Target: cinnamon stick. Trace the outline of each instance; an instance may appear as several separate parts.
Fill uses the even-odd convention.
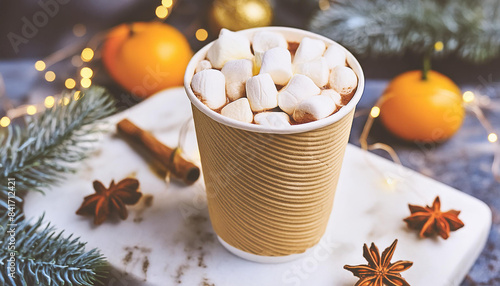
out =
[[[118,133],[124,137],[129,141],[139,144],[142,148],[140,149],[145,149],[149,155],[153,157],[167,170],[175,177],[190,185],[194,183],[200,176],[200,169],[195,165],[193,163],[186,160],[179,154],[177,149],[173,149],[163,144],[159,141],[150,133],[140,128],[127,119],[124,119],[117,124]]]

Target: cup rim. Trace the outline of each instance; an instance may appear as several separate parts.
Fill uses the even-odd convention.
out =
[[[356,74],[358,78],[358,83],[357,90],[348,104],[344,106],[334,114],[326,118],[311,122],[294,125],[284,128],[276,128],[250,123],[242,122],[222,115],[209,108],[198,99],[191,88],[191,81],[198,63],[205,58],[209,48],[212,46],[215,40],[209,43],[201,49],[193,56],[188,64],[184,77],[184,87],[188,97],[192,104],[199,110],[212,119],[224,125],[243,130],[260,133],[291,134],[305,132],[318,129],[332,124],[340,120],[352,111],[360,100],[364,89],[365,81],[362,69],[358,61],[345,47],[330,39],[320,35],[307,31],[295,28],[274,26],[269,27],[262,27],[243,30],[236,32],[244,35],[250,39],[250,36],[259,31],[263,31],[282,32],[292,34],[297,34],[303,37],[309,37],[322,40],[329,45],[336,45],[342,48],[346,52],[348,64]]]

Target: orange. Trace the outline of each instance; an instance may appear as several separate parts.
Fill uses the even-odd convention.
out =
[[[182,85],[184,73],[188,63],[192,56],[192,51],[184,35],[172,26],[158,22],[138,22],[127,24],[122,24],[112,29],[108,34],[102,49],[102,58],[105,66],[112,78],[127,90],[141,97],[146,97],[166,88]]]
[[[429,71],[427,79],[423,81],[421,71],[409,71],[398,76],[391,81],[382,96],[381,109],[380,117],[382,122],[390,132],[401,138],[410,141],[437,142],[445,140],[451,137],[460,127],[463,121],[465,113],[460,90],[458,86],[451,80],[447,77],[435,71]]]

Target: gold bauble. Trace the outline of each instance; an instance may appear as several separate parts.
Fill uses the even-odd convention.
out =
[[[225,28],[234,31],[256,27],[268,26],[272,23],[273,13],[272,8],[268,0],[214,0],[210,13],[210,25],[215,34],[222,28]]]

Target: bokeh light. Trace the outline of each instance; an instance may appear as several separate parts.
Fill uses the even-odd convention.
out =
[[[11,121],[8,117],[5,116],[1,118],[0,121],[0,126],[3,127],[8,127],[10,125]]]
[[[205,41],[208,37],[208,34],[207,30],[200,28],[202,29],[198,29],[195,34],[197,40],[201,41]]]
[[[54,72],[52,71],[48,71],[45,73],[45,77],[46,81],[51,82],[53,82],[55,80],[56,76]]]
[[[28,115],[32,115],[36,114],[37,110],[36,106],[32,105],[29,105],[26,110],[26,112]]]
[[[441,41],[437,41],[434,46],[434,49],[439,52],[440,50],[441,52],[444,48],[444,43]]]
[[[370,112],[370,116],[374,118],[377,118],[380,114],[380,108],[378,106],[374,106],[374,108],[373,106]]]
[[[81,69],[80,74],[82,77],[83,78],[91,78],[93,75],[93,71],[92,69],[88,67],[85,67]]]
[[[70,99],[67,97],[63,97],[57,102],[61,105],[68,105],[70,103]]]
[[[155,13],[158,18],[163,19],[167,17],[168,15],[168,8],[164,7],[166,6],[161,5],[156,8]]]
[[[76,85],[76,81],[74,79],[70,78],[66,79],[65,83],[65,87],[69,89],[73,89]]]
[[[92,82],[91,83],[91,79],[87,78],[82,78],[80,82],[80,85],[84,88],[88,88],[90,87]]]
[[[81,59],[85,62],[88,62],[92,60],[94,56],[94,51],[90,48],[86,48],[82,51],[81,55]]]
[[[494,133],[490,133],[488,136],[488,141],[492,143],[494,143],[498,141],[498,135]]]
[[[328,0],[320,0],[319,2],[319,6],[320,10],[324,11],[329,9],[330,7],[330,1]]]
[[[463,101],[467,103],[473,102],[475,98],[475,96],[473,92],[471,91],[467,91],[463,93]]]
[[[55,98],[52,96],[47,96],[45,99],[44,104],[46,108],[50,108],[54,106],[55,102]]]
[[[45,70],[46,66],[45,62],[41,60],[37,61],[35,64],[35,68],[37,71],[41,71]]]
[[[75,24],[73,27],[73,34],[77,37],[82,37],[86,34],[87,30],[86,26],[82,24]]]
[[[74,100],[78,101],[83,95],[82,96],[81,91],[75,91],[74,96]]]
[[[171,0],[162,0],[162,6],[167,7],[165,8],[169,8],[173,5],[173,1]]]
[[[76,55],[71,58],[71,64],[75,67],[80,67],[83,63],[83,59],[82,61],[81,56],[77,55]]]

